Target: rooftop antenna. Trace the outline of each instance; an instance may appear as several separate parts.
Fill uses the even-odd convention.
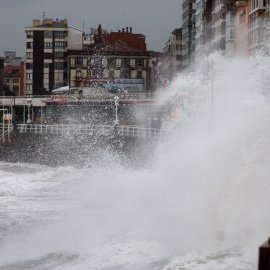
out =
[[[43,20],[45,20],[46,12],[43,11]]]
[[[83,19],[83,31],[84,31],[85,19]]]

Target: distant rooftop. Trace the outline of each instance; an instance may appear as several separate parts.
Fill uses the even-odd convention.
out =
[[[68,27],[67,22],[67,20],[66,19],[62,20],[56,19],[55,21],[52,19],[44,19],[42,23],[41,24],[41,20],[35,19],[33,21],[33,27],[45,27],[62,28],[66,28]]]

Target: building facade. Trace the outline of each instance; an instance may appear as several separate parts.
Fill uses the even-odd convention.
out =
[[[166,43],[164,48],[163,48],[162,69],[163,79],[167,78],[171,81],[177,74],[178,73],[182,71],[182,28],[177,28],[172,31],[169,39]]]
[[[3,88],[4,82],[3,84],[4,74],[4,58],[0,57],[0,93],[3,93]]]
[[[235,22],[236,30],[236,38],[235,42],[236,48],[236,54],[240,56],[245,56],[249,55],[248,49],[249,47],[249,35],[248,31],[249,25],[249,1],[240,1],[236,2],[236,24]]]
[[[90,44],[85,50],[69,50],[68,55],[68,84],[72,87],[81,87],[85,86],[90,87],[105,87],[111,91],[121,90],[129,92],[145,92],[149,87],[148,69],[150,54],[146,49],[145,36],[141,34],[132,34],[132,28],[121,29],[122,31],[102,34],[101,24],[98,28],[98,32],[94,39],[94,43]]]
[[[269,20],[269,12],[268,10],[269,8],[266,0],[250,0],[248,5],[249,9],[249,54],[252,55],[256,54],[256,52],[259,52],[268,53],[268,44],[269,36],[268,32],[270,31],[266,28],[268,28]]]
[[[83,31],[68,26],[66,19],[53,21],[52,19],[45,19],[42,23],[38,20],[33,20],[33,27],[25,27],[26,37],[26,94],[34,94],[38,93],[40,89],[52,90],[53,89],[67,84],[67,49],[82,49],[83,37]]]
[[[195,57],[195,38],[196,30],[195,25],[196,1],[194,0],[184,0],[182,6],[183,13],[182,18],[183,23],[182,28],[182,69],[185,70],[191,69],[191,65],[194,61]]]

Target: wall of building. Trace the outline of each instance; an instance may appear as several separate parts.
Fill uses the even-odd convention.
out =
[[[68,29],[68,49],[73,50],[82,50],[83,48],[83,31],[69,26]]]

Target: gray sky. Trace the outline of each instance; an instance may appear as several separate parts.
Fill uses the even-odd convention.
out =
[[[146,36],[147,50],[161,51],[169,37],[171,31],[181,27],[182,5],[182,0],[72,0],[0,0],[0,56],[4,56],[4,51],[12,51],[16,50],[18,56],[25,57],[25,27],[32,26],[33,19],[38,19],[42,20],[44,11],[47,17],[54,20],[57,18],[62,19],[66,18],[69,25],[83,30],[83,19],[84,21],[84,32],[89,33],[89,27],[97,28],[100,23],[104,29],[116,31],[126,27],[133,27],[133,33],[140,33]]]

